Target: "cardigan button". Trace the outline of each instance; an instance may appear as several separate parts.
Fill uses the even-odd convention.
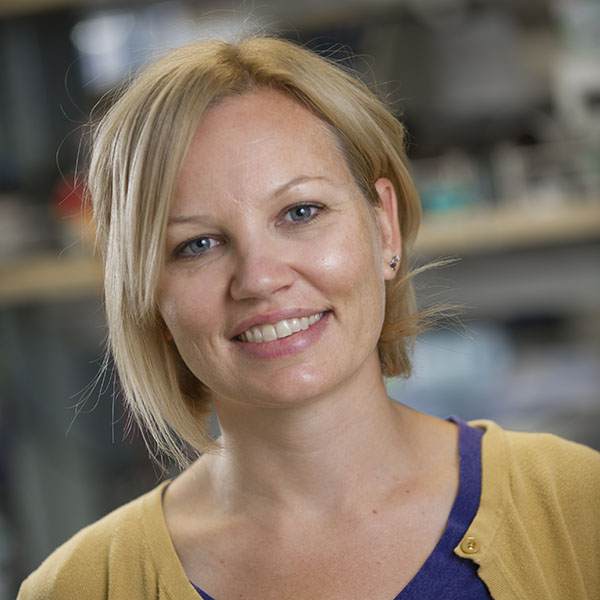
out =
[[[474,554],[478,552],[480,547],[478,540],[474,537],[469,536],[463,539],[461,543],[460,547],[463,552],[467,554]]]

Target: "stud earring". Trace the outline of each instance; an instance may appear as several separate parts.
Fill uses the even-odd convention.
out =
[[[390,268],[394,271],[396,271],[398,264],[400,260],[400,256],[398,255],[394,255],[389,263]]]

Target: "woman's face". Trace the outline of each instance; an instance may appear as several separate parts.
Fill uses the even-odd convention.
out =
[[[381,377],[376,347],[384,316],[384,279],[394,277],[388,263],[400,247],[393,188],[386,179],[375,184],[383,206],[371,210],[350,175],[332,134],[313,114],[280,92],[262,90],[227,99],[207,112],[199,124],[186,157],[171,209],[167,232],[166,257],[159,287],[159,309],[175,345],[190,370],[210,389],[215,403],[230,402],[277,407],[316,398],[369,377]]]

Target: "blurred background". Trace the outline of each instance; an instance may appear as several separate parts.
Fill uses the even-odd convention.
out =
[[[84,525],[156,484],[162,475],[149,461],[137,435],[124,436],[126,419],[110,378],[100,382],[85,405],[79,404],[98,372],[106,333],[102,311],[101,270],[90,249],[89,222],[72,175],[80,170],[89,113],[102,97],[157,51],[202,38],[227,38],[251,31],[272,31],[347,61],[353,51],[352,66],[384,96],[408,128],[414,171],[423,202],[424,225],[413,259],[415,266],[442,257],[460,258],[453,266],[426,272],[416,282],[424,305],[450,302],[463,305],[462,327],[452,323],[421,338],[416,345],[414,378],[388,382],[391,396],[434,415],[492,419],[515,429],[551,431],[600,449],[600,1],[572,0],[285,0],[257,3],[209,0],[200,1],[0,0],[0,600],[14,597],[18,584],[50,551]]]

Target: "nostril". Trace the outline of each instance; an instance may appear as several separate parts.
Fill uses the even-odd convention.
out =
[[[236,300],[265,298],[282,289],[289,287],[294,282],[294,271],[286,261],[281,260],[275,252],[273,256],[257,258],[245,257],[233,275],[230,288],[231,296]]]

